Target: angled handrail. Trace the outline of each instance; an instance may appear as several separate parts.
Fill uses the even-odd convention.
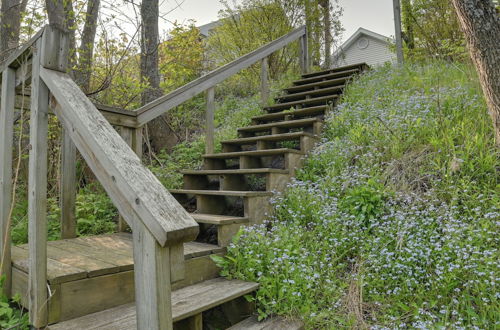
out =
[[[190,99],[202,92],[206,91],[231,76],[261,60],[266,58],[273,53],[291,43],[301,38],[305,39],[307,35],[307,31],[305,25],[295,29],[289,33],[237,59],[169,93],[137,109],[138,115],[138,125],[143,125],[154,119],[172,108],[177,106]],[[307,57],[307,41],[303,41],[301,59],[303,71],[307,71],[308,62]]]

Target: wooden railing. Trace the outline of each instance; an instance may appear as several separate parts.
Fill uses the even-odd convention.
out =
[[[214,149],[214,108],[215,86],[240,71],[260,61],[261,61],[261,95],[263,102],[266,102],[269,95],[268,72],[268,57],[273,53],[283,48],[296,40],[300,40],[300,61],[303,74],[309,71],[309,63],[307,33],[306,27],[302,26],[283,36],[205,75],[145,105],[137,110],[137,125],[142,126],[173,108],[203,92],[207,91],[206,124],[206,153],[213,153]]]
[[[29,299],[30,321],[37,328],[44,327],[48,323],[47,306],[48,302],[47,277],[47,207],[48,115],[52,113],[57,116],[63,127],[61,178],[61,237],[66,238],[76,237],[75,201],[76,191],[76,151],[78,150],[108,194],[121,215],[119,230],[123,230],[128,223],[133,232],[137,325],[139,329],[172,329],[170,284],[182,279],[184,275],[183,242],[195,240],[199,227],[195,221],[141,162],[142,144],[142,127],[148,122],[202,92],[207,92],[207,153],[213,153],[215,85],[261,60],[261,97],[266,102],[269,95],[268,72],[268,56],[295,41],[300,40],[300,59],[302,71],[306,73],[309,67],[306,28],[301,27],[278,39],[134,111],[126,111],[92,103],[66,72],[68,60],[68,36],[54,27],[46,26],[1,65],[2,80],[0,119],[0,254],[2,258],[0,274],[6,277],[3,289],[7,296],[11,294],[11,225],[13,139],[16,98],[27,96],[25,91],[18,93],[20,86],[31,83],[29,108],[31,112],[28,197],[29,247]]]
[[[195,240],[199,226],[194,220],[144,165],[138,157],[95,106],[85,95],[66,72],[68,57],[68,38],[66,34],[48,25],[30,43],[31,82],[29,180],[28,187],[29,257],[29,307],[31,324],[37,328],[46,327],[48,320],[47,309],[49,297],[47,287],[47,199],[48,119],[50,109],[57,116],[65,131],[65,145],[69,145],[68,150],[77,148],[133,232],[137,325],[139,329],[172,329],[171,302],[171,283],[182,279],[184,275],[184,263],[183,242]],[[2,240],[0,246],[3,257],[2,275],[11,277],[10,240],[10,212],[12,189],[12,146],[15,102],[16,66],[7,63],[2,74],[0,157],[0,181],[1,185],[0,214]],[[10,293],[10,281],[5,286],[6,292]],[[71,157],[67,155],[66,161],[73,164]],[[27,55],[25,49],[20,56]]]

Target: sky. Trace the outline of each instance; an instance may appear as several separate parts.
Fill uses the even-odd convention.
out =
[[[394,24],[393,17],[392,0],[339,0],[341,5],[344,9],[344,13],[341,19],[345,31],[342,38],[345,41],[360,27],[388,36],[394,36]],[[194,19],[198,25],[202,25],[218,19],[218,11],[224,7],[219,0],[163,0],[161,7],[161,11],[165,13],[163,22],[161,24],[163,29],[167,31],[173,21],[186,22],[190,19]]]

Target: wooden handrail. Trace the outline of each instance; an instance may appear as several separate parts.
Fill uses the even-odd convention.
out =
[[[144,166],[136,155],[93,104],[85,95],[67,73],[41,68],[40,75],[59,105],[54,111],[71,137],[81,154],[95,174],[126,221],[131,225],[136,221],[141,221],[156,239],[161,246],[169,245],[195,239],[198,232],[198,225],[152,173]]]
[[[29,40],[7,57],[7,59],[0,64],[0,72],[3,72],[6,68],[11,67],[16,68],[20,66],[19,58],[24,58],[28,53],[28,57],[32,55],[31,48],[43,34],[45,28],[42,28]]]
[[[211,88],[229,77],[263,59],[292,42],[304,37],[307,35],[306,27],[302,26],[289,33],[217,69],[145,105],[138,109],[138,125],[143,125],[182,103]],[[307,59],[307,55],[301,57]]]

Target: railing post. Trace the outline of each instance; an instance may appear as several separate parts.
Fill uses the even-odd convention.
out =
[[[12,190],[12,171],[14,112],[15,102],[15,71],[11,68],[7,67],[3,72],[2,77],[2,83],[0,113],[0,241],[0,276],[5,276],[5,281],[3,285],[3,292],[9,298],[11,294],[11,236],[10,232],[11,224],[10,214]]]
[[[215,146],[214,137],[214,123],[215,101],[215,87],[210,87],[206,92],[206,154],[210,154],[214,153],[214,144]]]
[[[51,26],[46,26],[41,38],[37,41],[32,62],[30,136],[29,174],[28,191],[28,220],[29,270],[29,307],[30,323],[36,328],[41,328],[46,326],[48,322],[48,305],[49,301],[47,286],[47,221],[46,217],[47,209],[47,168],[49,89],[40,76],[41,67],[63,72],[67,70],[69,46],[69,39],[67,34]],[[66,130],[71,129],[65,126]]]
[[[270,93],[269,86],[268,68],[269,69],[268,57],[265,57],[261,62],[261,82],[260,86],[261,98],[261,102],[262,106],[266,106],[268,102]]]
[[[308,41],[307,29],[305,29],[305,32],[303,36],[299,39],[300,45],[300,62],[303,75],[304,74],[308,73],[309,71],[310,66]]]
[[[61,239],[75,238],[77,233],[76,212],[76,184],[77,186],[76,177],[76,148],[67,131],[63,128],[62,149],[61,180]]]
[[[148,329],[169,330],[173,329],[172,309],[171,300],[170,250],[168,246],[162,248],[149,231],[137,220],[133,225],[133,246],[135,275],[135,286],[137,318],[137,329]]]
[[[32,66],[31,103],[30,136],[29,175],[28,195],[29,243],[29,279],[30,301],[29,305],[30,323],[36,328],[47,326],[47,305],[47,228],[46,214],[47,194],[47,168],[48,116],[49,94],[48,88],[40,78],[40,70],[42,53],[47,45],[43,45],[41,39],[36,42],[36,48]]]

